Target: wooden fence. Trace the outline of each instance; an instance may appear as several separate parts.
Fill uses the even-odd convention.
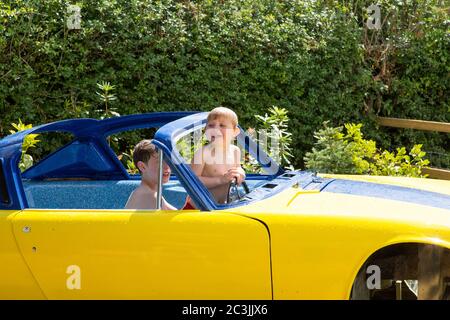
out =
[[[420,130],[441,132],[450,133],[450,123],[429,121],[415,120],[403,119],[382,117],[378,117],[378,123],[382,126],[401,128],[407,128]]]
[[[431,131],[450,133],[450,123],[429,121],[417,120],[404,119],[383,117],[378,117],[378,121],[379,125],[388,127],[403,128]],[[439,168],[425,168],[422,173],[428,174],[430,178],[450,180],[450,170]]]

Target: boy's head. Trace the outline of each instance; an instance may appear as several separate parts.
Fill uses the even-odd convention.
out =
[[[157,150],[155,146],[151,140],[141,140],[135,147],[133,151],[133,161],[135,165],[138,169],[141,174],[142,179],[151,184],[157,183],[158,175],[158,163]],[[171,171],[169,166],[163,161],[163,183],[165,183],[169,180]]]
[[[212,110],[208,115],[205,133],[207,138],[211,143],[218,144],[229,144],[239,133],[238,122],[238,118],[235,112],[229,108],[221,107],[217,107]]]

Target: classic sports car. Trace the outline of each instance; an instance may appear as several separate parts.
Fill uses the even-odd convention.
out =
[[[230,187],[230,202],[218,205],[177,149],[178,141],[203,128],[207,113],[180,112],[132,115],[102,120],[88,119],[65,120],[35,127],[6,137],[0,141],[0,298],[11,299],[269,299],[450,299],[450,182],[430,179],[354,176],[322,176],[306,171],[288,171],[280,167],[242,129],[237,141],[259,163],[266,173],[246,175],[247,189]],[[164,159],[172,169],[171,181],[158,187],[167,201],[181,209],[188,194],[198,209],[172,211],[123,209],[130,194],[140,183],[139,175],[130,175],[107,141],[109,136],[117,133],[144,128],[157,129],[152,141],[158,149],[160,162]],[[55,132],[69,132],[74,139],[23,172],[18,167],[25,135]]]

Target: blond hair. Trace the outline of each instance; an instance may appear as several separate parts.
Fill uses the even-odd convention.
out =
[[[133,154],[133,160],[134,164],[139,171],[140,171],[137,164],[140,160],[146,164],[152,156],[156,154],[157,152],[155,145],[152,144],[152,140],[150,140],[146,139],[141,141],[134,147]]]
[[[214,120],[220,117],[224,117],[225,118],[230,119],[234,127],[237,127],[238,123],[238,118],[235,112],[232,110],[228,108],[224,107],[217,107],[210,111],[207,117],[207,122]]]

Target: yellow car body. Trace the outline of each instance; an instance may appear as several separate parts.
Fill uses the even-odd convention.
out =
[[[348,299],[358,271],[371,254],[387,246],[400,243],[418,243],[431,244],[450,249],[450,214],[448,210],[384,199],[301,190],[294,187],[273,197],[239,208],[214,212],[188,211],[106,210],[60,210],[28,209],[20,211],[2,211],[0,223],[0,298],[6,299]],[[361,177],[345,177],[386,183],[405,184],[418,188],[438,190],[450,195],[450,182],[437,180]],[[70,266],[79,266],[81,288],[68,290],[67,282],[71,276]]]
[[[320,179],[309,173],[277,171],[273,176],[261,177],[263,185],[254,188],[246,197],[253,196],[228,206],[215,206],[186,166],[170,163],[186,191],[195,200],[199,210],[129,210],[118,208],[82,208],[86,200],[113,202],[119,194],[112,192],[105,200],[96,179],[116,179],[128,182],[131,178],[119,164],[104,139],[115,130],[149,126],[153,120],[159,126],[164,125],[155,136],[157,146],[169,154],[174,129],[205,118],[204,114],[191,116],[162,113],[103,120],[81,119],[59,122],[14,135],[0,141],[0,245],[0,299],[328,299],[360,298],[356,284],[366,280],[365,266],[374,261],[382,264],[383,279],[404,279],[436,273],[441,284],[450,274],[450,182],[430,179],[388,177],[323,175]],[[61,128],[73,132],[76,137],[74,141],[23,173],[17,169],[23,139],[26,134]],[[54,178],[70,179],[76,178],[72,186],[84,192],[84,198],[74,198],[75,208],[47,207],[61,197],[59,192],[64,183],[50,189]],[[433,259],[421,263],[420,270],[410,266],[421,253],[410,255],[401,269],[387,267],[402,260],[406,251],[385,251],[395,248],[418,250],[421,243],[440,251],[438,266]],[[326,187],[344,181],[364,181],[370,193],[327,191]],[[23,187],[29,182],[49,202],[41,207],[37,204],[39,197],[30,197],[30,189]],[[399,186],[403,199],[382,194],[393,190],[382,186]],[[83,176],[96,177],[93,182],[77,181]],[[423,198],[419,201],[408,195],[410,191]],[[72,189],[66,196],[75,197]],[[162,117],[168,124],[160,123]],[[437,200],[427,201],[428,196]]]

